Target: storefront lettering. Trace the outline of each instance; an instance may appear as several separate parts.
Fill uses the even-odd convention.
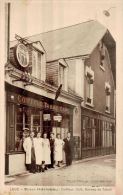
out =
[[[54,111],[58,113],[61,113],[70,114],[70,108],[66,107],[62,105],[51,104],[47,103],[49,102],[41,101],[28,97],[18,94],[14,94],[10,93],[9,95],[8,93],[8,100],[12,101],[11,98],[12,94],[14,96],[14,100],[16,103],[30,106],[35,107],[42,109],[49,109]]]
[[[43,108],[43,103],[42,102],[28,97],[23,97],[25,96],[18,95],[17,98],[17,100],[19,104],[23,104],[30,105],[30,106]]]

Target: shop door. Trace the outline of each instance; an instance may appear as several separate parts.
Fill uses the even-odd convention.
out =
[[[81,154],[82,154],[82,158],[86,158],[95,156],[96,155],[95,148],[96,144],[95,146],[96,142],[95,140],[96,138],[96,132],[97,132],[95,127],[94,126],[94,119],[87,116],[83,116],[82,119],[82,132],[81,136],[82,135],[81,139],[82,141],[81,145],[82,149]]]

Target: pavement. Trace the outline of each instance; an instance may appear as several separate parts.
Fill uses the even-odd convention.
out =
[[[67,167],[64,164],[62,167],[48,170],[43,173],[38,173],[34,174],[26,173],[28,172],[19,175],[13,176],[12,177],[12,181],[10,176],[8,181],[6,178],[6,185],[16,185],[37,186],[92,186],[96,187],[107,186],[114,186],[115,184],[115,169],[116,159],[114,153],[113,155],[101,156],[93,158],[85,159],[77,161],[74,161],[72,165]]]

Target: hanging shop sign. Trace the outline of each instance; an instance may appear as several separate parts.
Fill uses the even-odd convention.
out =
[[[50,114],[43,114],[43,120],[46,121],[50,121],[51,119],[51,118]]]
[[[62,116],[61,115],[57,115],[53,117],[53,120],[56,121],[61,122],[62,120]]]
[[[19,64],[21,66],[24,68],[26,68],[29,64],[29,53],[27,47],[23,44],[21,43],[17,45],[16,50],[16,57]]]
[[[21,43],[18,44],[14,47],[10,48],[10,62],[15,66],[22,70],[23,70],[29,66],[29,60],[30,62],[29,58],[30,60],[29,56],[30,56],[29,48],[25,45]]]

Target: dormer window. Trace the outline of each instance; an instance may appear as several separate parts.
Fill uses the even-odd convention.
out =
[[[90,69],[92,68],[86,67],[86,105],[91,106],[93,106],[93,90],[94,76],[94,72]]]
[[[59,84],[62,84],[63,89],[65,86],[65,66],[64,66],[61,64],[59,64]]]
[[[30,44],[27,44],[17,43],[14,47],[10,48],[10,61],[15,67],[23,72],[26,72],[30,74],[34,77],[40,80],[41,80],[45,81],[46,77],[46,59],[45,55],[46,53],[40,41],[35,42]]]
[[[32,70],[32,75],[38,79],[43,80],[45,80],[44,75],[45,73],[46,75],[45,70],[45,65],[46,61],[45,63],[44,53],[41,52],[37,50],[33,50],[32,53],[32,68],[33,72]]]
[[[68,90],[68,66],[64,60],[59,60],[59,78],[58,79],[59,83],[58,81],[59,85],[62,84],[62,89],[66,91]]]
[[[105,85],[106,101],[106,106],[105,111],[108,113],[110,113],[110,98],[111,92],[111,88],[110,84],[106,82]]]

